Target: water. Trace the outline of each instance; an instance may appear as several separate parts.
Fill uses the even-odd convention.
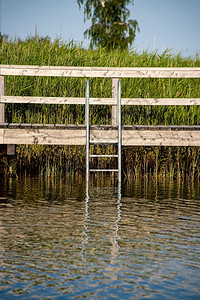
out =
[[[15,298],[24,299],[36,298],[43,299],[200,299],[200,185],[193,182],[176,182],[168,180],[153,181],[141,180],[122,187],[122,196],[120,200],[117,189],[112,187],[113,183],[108,181],[91,184],[89,188],[90,199],[85,198],[85,183],[83,178],[79,177],[72,179],[52,179],[24,178],[16,180],[10,180],[0,179],[0,299],[11,299]]]

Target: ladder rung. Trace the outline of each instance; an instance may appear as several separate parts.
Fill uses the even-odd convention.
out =
[[[90,140],[89,143],[92,144],[97,144],[101,145],[102,144],[106,144],[117,145],[118,143],[118,141],[101,140],[97,141],[99,140]]]
[[[104,158],[105,156],[105,158],[114,157],[118,157],[118,155],[89,155],[89,157],[94,158],[98,157],[102,158],[100,157]]]
[[[90,169],[91,172],[118,172],[118,169]]]

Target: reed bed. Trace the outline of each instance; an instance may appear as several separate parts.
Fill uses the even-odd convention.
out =
[[[72,42],[63,42],[59,40],[52,42],[47,38],[28,38],[24,41],[16,40],[2,40],[0,46],[0,58],[1,64],[73,66],[130,67],[200,67],[200,56],[190,57],[183,57],[179,54],[173,55],[169,50],[160,55],[156,52],[150,53],[145,51],[141,54],[128,50],[120,50],[108,51],[99,47],[97,50],[87,49]],[[123,162],[123,170],[127,178],[135,177],[147,174],[152,174],[156,176],[200,176],[200,149],[196,147],[125,147],[122,152]],[[85,148],[80,146],[49,146],[17,145],[17,170],[30,170],[46,176],[70,173],[85,170]],[[23,77],[19,76],[6,76],[6,95],[25,96],[50,96],[85,97],[85,78]],[[78,124],[85,124],[85,105],[58,105],[6,104],[6,122]],[[122,97],[179,98],[200,98],[200,79],[151,79],[122,79]],[[200,125],[200,107],[196,106],[123,106],[122,111],[122,124],[171,125]],[[108,79],[90,78],[90,97],[111,97],[112,81]],[[90,112],[91,124],[111,124],[111,106],[92,106]],[[101,163],[100,167],[112,166],[113,162],[109,158]],[[111,153],[114,149],[110,146],[103,150],[106,153]],[[97,147],[96,154],[102,150]],[[94,159],[93,164],[97,164]]]

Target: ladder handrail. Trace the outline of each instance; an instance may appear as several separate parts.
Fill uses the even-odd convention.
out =
[[[90,137],[89,126],[89,80],[87,80],[86,83],[86,96],[85,111],[85,115],[86,131],[86,181],[89,182],[89,141]]]
[[[117,123],[118,127],[118,182],[122,183],[121,182],[121,149],[122,139],[121,122],[121,80],[118,80],[118,84],[117,97],[117,101],[118,117]]]

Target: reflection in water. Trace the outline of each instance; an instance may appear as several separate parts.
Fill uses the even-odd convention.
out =
[[[108,207],[108,201],[102,203],[103,205],[100,211],[99,200],[100,199],[106,200],[110,192],[110,188],[94,188],[89,191],[89,184],[87,181],[86,186],[85,213],[84,231],[86,238],[87,245],[89,246],[89,236],[88,232],[94,232],[94,229],[89,227],[98,226],[97,224],[104,224],[108,223],[107,235],[107,239],[110,245],[110,257],[108,265],[105,268],[104,275],[110,278],[108,282],[110,282],[117,280],[116,274],[120,271],[120,267],[116,264],[116,260],[119,248],[118,240],[120,239],[119,232],[119,228],[118,224],[121,218],[121,186],[119,183],[117,188],[112,189],[113,195],[111,199],[109,199],[109,203],[113,207],[108,211],[109,213],[106,218],[104,209]],[[95,253],[98,246],[94,239],[93,252]],[[92,213],[93,209],[96,212],[94,218]],[[98,205],[98,209],[92,207]],[[112,215],[109,214],[112,210]],[[89,202],[91,198],[91,203]],[[103,235],[103,240],[105,237]],[[86,247],[83,248],[86,249]]]
[[[139,181],[127,186],[123,185],[121,198],[121,188],[112,188],[113,184],[105,179],[104,185],[91,182],[89,187],[85,191],[85,181],[80,177],[64,179],[55,178],[41,179],[28,177],[17,180],[0,179],[0,299],[12,299],[17,296],[28,299],[32,297],[70,299],[84,298],[89,299],[140,299],[144,298],[163,299],[200,299],[200,260],[199,256],[200,244],[200,184],[168,180],[154,182],[146,180]]]

